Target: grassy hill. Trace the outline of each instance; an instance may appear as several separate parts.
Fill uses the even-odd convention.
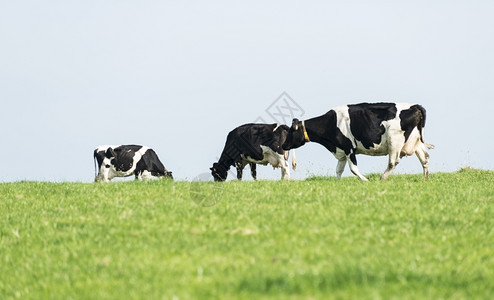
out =
[[[394,175],[382,183],[375,174],[367,184],[351,177],[342,179],[315,177],[304,181],[212,182],[173,182],[165,180],[146,182],[120,182],[104,184],[25,182],[0,184],[0,299],[342,299],[491,299],[494,291],[494,172],[466,169],[455,173],[435,173],[426,181],[419,175]]]

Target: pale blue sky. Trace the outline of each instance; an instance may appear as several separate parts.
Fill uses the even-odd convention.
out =
[[[494,136],[491,123],[494,111],[494,1],[252,1],[241,3],[230,1],[0,1],[0,88],[1,114],[0,181],[37,180],[90,182],[94,179],[93,149],[100,144],[143,144],[154,148],[164,164],[177,178],[190,180],[207,171],[222,151],[227,133],[236,126],[262,118],[269,123],[274,122],[265,110],[285,91],[304,109],[306,118],[317,116],[338,105],[362,102],[410,102],[422,104],[427,110],[426,140],[437,147],[431,151],[431,172],[454,171],[465,166],[494,170]],[[337,160],[319,144],[309,144],[297,150],[299,170],[291,173],[294,179],[301,179],[311,175],[334,175]],[[365,174],[385,171],[387,158],[358,156],[359,168]],[[420,173],[422,168],[414,156],[403,160],[394,173]],[[258,167],[258,178],[277,179],[281,173],[269,167]]]

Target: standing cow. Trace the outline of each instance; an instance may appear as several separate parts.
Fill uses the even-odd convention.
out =
[[[172,172],[167,171],[159,159],[154,150],[146,146],[134,145],[128,145],[110,146],[107,145],[96,148],[94,152],[95,167],[99,171],[95,177],[95,182],[108,181],[116,177],[127,177],[135,174],[135,179],[143,179],[145,180],[157,177],[163,177],[173,179]]]
[[[273,124],[254,124],[250,123],[237,127],[228,134],[224,149],[218,162],[214,163],[210,169],[215,181],[224,181],[227,177],[227,173],[231,166],[235,166],[237,170],[237,179],[241,181],[244,167],[249,163],[252,177],[256,180],[256,164],[260,164],[265,165],[270,164],[275,168],[281,168],[281,179],[290,179],[288,160],[288,151],[282,150],[282,145],[288,133],[289,127],[285,125]],[[295,154],[293,152],[292,157],[292,169],[296,168]]]
[[[362,104],[340,106],[332,109],[324,115],[303,121],[294,119],[283,147],[286,150],[297,148],[310,141],[321,144],[334,154],[338,161],[336,173],[340,179],[347,162],[353,174],[363,180],[368,181],[358,170],[357,165],[356,154],[363,154],[375,156],[382,156],[389,155],[389,162],[387,168],[381,177],[383,180],[387,178],[399,162],[401,157],[416,154],[422,165],[424,177],[428,178],[429,156],[425,148],[434,149],[433,145],[427,144],[424,139],[424,129],[426,118],[426,110],[421,106],[416,104],[398,103],[360,103]]]

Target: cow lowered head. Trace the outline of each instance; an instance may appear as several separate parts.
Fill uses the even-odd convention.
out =
[[[282,146],[283,150],[287,151],[289,150],[298,148],[304,145],[305,143],[310,141],[308,134],[306,130],[305,123],[304,121],[300,121],[296,118],[292,120],[292,125],[289,130],[285,141]]]
[[[214,163],[212,167],[210,168],[212,176],[213,176],[215,182],[216,181],[225,181],[227,177],[227,173],[229,168],[227,168],[223,165],[221,165],[218,163]]]

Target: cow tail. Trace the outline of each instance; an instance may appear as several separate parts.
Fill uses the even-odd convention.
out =
[[[96,150],[93,155],[94,164],[95,168],[95,179],[97,176],[97,167],[96,154]]]
[[[434,145],[429,144],[425,142],[424,131],[426,120],[426,112],[425,108],[420,105],[417,105],[418,109],[420,110],[421,116],[420,120],[419,127],[421,142],[429,149],[434,149]]]
[[[296,170],[297,165],[295,151],[294,149],[290,150],[292,151],[292,169],[295,170]]]

